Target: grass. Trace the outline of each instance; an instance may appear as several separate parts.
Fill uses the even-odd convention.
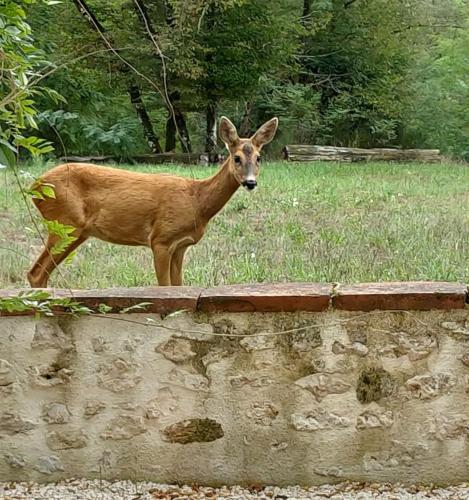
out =
[[[187,253],[184,284],[205,286],[236,283],[302,281],[344,283],[397,280],[442,280],[468,282],[469,273],[469,168],[456,164],[427,165],[419,164],[336,164],[328,163],[294,164],[280,162],[263,165],[258,189],[251,194],[240,188],[220,214],[212,220],[202,241]],[[60,266],[63,274],[54,273],[49,285],[76,288],[155,285],[152,254],[148,248],[118,246],[91,239],[80,248],[71,263]],[[26,285],[25,274],[42,247],[12,174],[5,173],[1,181],[0,198],[0,287],[20,287]],[[179,167],[167,165],[161,167],[143,166],[122,167],[154,172],[163,171],[198,177],[210,176],[214,169],[207,167]],[[36,177],[48,167],[42,163],[22,168]],[[26,173],[23,182],[29,184]]]

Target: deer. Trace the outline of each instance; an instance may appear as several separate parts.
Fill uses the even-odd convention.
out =
[[[257,185],[263,146],[272,140],[278,127],[278,118],[273,118],[266,122],[249,138],[239,138],[236,128],[230,120],[222,116],[219,125],[219,134],[229,153],[226,159],[216,173],[209,178],[195,179],[159,173],[141,173],[115,168],[82,163],[67,163],[54,167],[39,178],[38,182],[52,186],[54,191],[54,197],[33,198],[33,202],[44,219],[73,227],[74,241],[58,254],[53,252],[54,246],[60,238],[49,231],[42,251],[26,275],[32,288],[46,288],[51,274],[57,266],[90,237],[121,245],[146,246],[152,250],[157,281],[160,286],[180,286],[183,282],[183,262],[187,249],[200,241],[204,234],[208,223],[227,203],[241,185],[251,192]]]

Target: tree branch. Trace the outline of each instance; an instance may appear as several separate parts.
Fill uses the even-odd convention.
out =
[[[134,78],[132,78],[128,85],[127,89],[132,104],[142,125],[145,137],[148,145],[153,153],[161,153],[162,149],[158,138],[155,133],[149,116],[143,102],[140,89]],[[122,67],[121,72],[126,73],[131,69],[135,73],[141,75],[135,67],[119,54],[105,35],[106,30],[96,17],[84,0],[72,0],[78,10],[88,22],[91,28],[97,32],[111,52],[121,61]],[[150,80],[153,86],[155,86],[151,80],[145,77],[146,80]],[[156,87],[160,94],[162,90]]]
[[[172,103],[168,86],[167,70],[164,55],[156,39],[156,33],[151,22],[147,9],[143,1],[139,0],[133,0],[134,5],[138,16],[144,27],[146,35],[153,45],[157,54],[161,61],[163,73],[163,82],[165,98],[165,101],[169,110],[184,152],[191,153],[191,146],[189,136],[183,115],[181,109],[175,109]]]

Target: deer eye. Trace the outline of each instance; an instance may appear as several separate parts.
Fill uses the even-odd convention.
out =
[[[237,155],[235,155],[234,159],[235,163],[239,165],[241,162],[241,157]]]

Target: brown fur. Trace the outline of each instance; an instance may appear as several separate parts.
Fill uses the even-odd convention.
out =
[[[159,285],[181,285],[183,260],[187,248],[200,240],[210,219],[220,211],[253,169],[253,158],[257,157],[263,145],[273,139],[277,126],[277,119],[272,119],[261,127],[251,139],[239,139],[235,128],[229,120],[223,117],[220,124],[220,134],[231,153],[216,174],[207,179],[197,180],[162,174],[145,174],[87,164],[64,164],[51,169],[42,176],[41,181],[54,186],[55,198],[33,201],[45,219],[58,221],[76,228],[74,234],[78,239],[59,255],[52,255],[51,250],[58,238],[49,234],[45,247],[27,275],[32,287],[46,287],[50,275],[57,265],[90,236],[109,242],[127,245],[141,245],[150,247],[153,251],[156,272]],[[252,146],[251,154],[243,155],[246,145]],[[235,165],[234,155],[241,156],[241,162]],[[255,176],[259,169],[257,162]]]

